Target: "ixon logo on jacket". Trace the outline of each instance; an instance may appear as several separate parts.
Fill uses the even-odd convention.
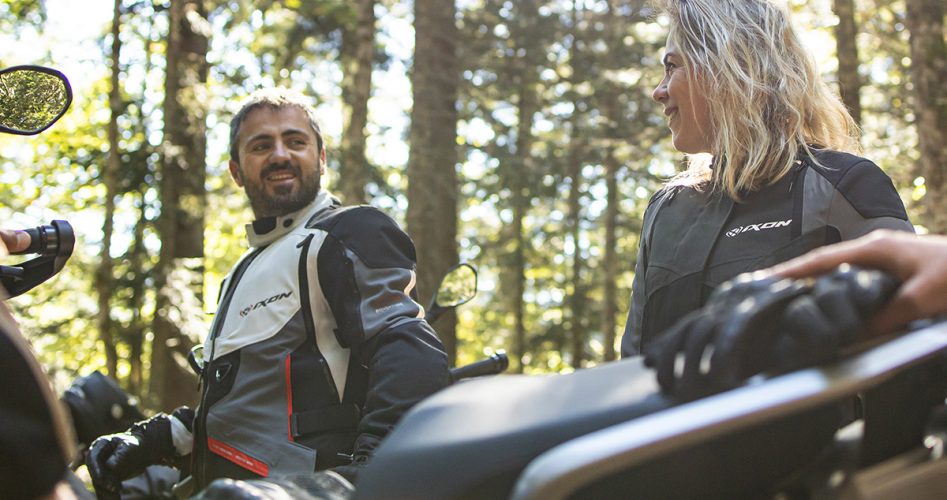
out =
[[[776,221],[747,225],[731,229],[725,233],[727,237],[734,237],[749,231],[759,231],[789,226],[793,219],[788,219],[790,220]]]
[[[251,305],[244,308],[239,311],[240,317],[245,317],[251,312],[262,307],[265,307],[270,304],[279,300],[290,297],[292,295],[292,291],[280,293]]]

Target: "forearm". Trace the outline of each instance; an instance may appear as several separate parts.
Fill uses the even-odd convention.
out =
[[[447,358],[443,346],[431,327],[422,320],[414,320],[400,325],[381,333],[366,344],[365,358],[368,362],[369,370],[368,388],[353,455],[357,461],[367,459],[378,444],[393,428],[405,413],[422,399],[447,386],[449,382]]]

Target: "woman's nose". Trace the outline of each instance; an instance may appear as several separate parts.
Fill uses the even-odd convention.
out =
[[[653,90],[652,95],[652,99],[658,102],[662,102],[666,100],[668,96],[667,92],[667,88],[666,81],[662,79],[662,82]]]

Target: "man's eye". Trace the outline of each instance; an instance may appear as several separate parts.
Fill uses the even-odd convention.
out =
[[[665,63],[665,71],[666,73],[670,73],[671,71],[677,67],[674,63],[667,62],[669,63]]]
[[[251,151],[260,151],[264,150],[269,146],[265,143],[258,143],[251,146]]]

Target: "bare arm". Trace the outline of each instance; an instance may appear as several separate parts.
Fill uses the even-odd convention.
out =
[[[857,239],[821,248],[773,268],[775,274],[789,278],[802,278],[815,276],[828,272],[840,264],[847,263],[886,271],[902,280],[902,286],[890,303],[881,310],[872,323],[872,333],[879,334],[890,333],[912,321],[947,313],[947,236],[917,236],[908,233],[880,230]]]

